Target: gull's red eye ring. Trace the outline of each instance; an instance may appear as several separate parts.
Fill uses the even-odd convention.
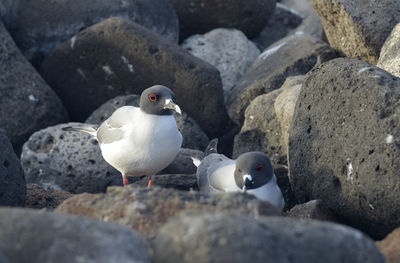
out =
[[[150,93],[148,97],[149,97],[150,101],[154,102],[157,101],[157,97],[156,94],[152,93]]]
[[[261,172],[264,168],[264,166],[263,165],[259,165],[258,167],[257,165],[256,172]]]

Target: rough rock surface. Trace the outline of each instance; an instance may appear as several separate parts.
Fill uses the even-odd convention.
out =
[[[289,131],[292,118],[298,94],[301,87],[303,76],[287,77],[282,87],[267,94],[259,96],[252,101],[245,111],[245,120],[240,132],[235,137],[234,141],[233,156],[236,157],[245,152],[252,151],[262,151],[266,152],[273,162],[278,163],[287,164],[287,154]]]
[[[0,21],[1,21],[6,24],[9,24],[11,19],[11,18],[15,13],[20,0],[0,0]]]
[[[240,78],[251,65],[258,56],[260,52],[253,42],[249,41],[245,35],[240,30],[233,29],[217,28],[203,35],[194,35],[185,40],[180,46],[185,49],[194,56],[202,59],[214,66],[219,70],[221,77],[225,97]]]
[[[290,209],[290,210],[286,215],[287,217],[294,218],[312,219],[324,221],[336,221],[335,217],[334,216],[331,211],[329,211],[321,200],[311,200],[306,203],[302,204],[299,204]]]
[[[373,64],[377,63],[381,48],[387,38],[395,25],[400,21],[400,0],[376,0],[372,1],[356,0],[313,0],[313,6],[316,11],[320,15],[325,32],[330,44],[333,48],[341,51],[348,57],[367,61]]]
[[[27,60],[23,56],[6,30],[0,21],[0,118],[1,126],[7,133],[13,145],[16,152],[19,152],[22,145],[33,132],[53,124],[67,121],[67,114],[59,99],[54,92],[46,83]]]
[[[321,19],[318,14],[314,12],[311,15],[307,16],[299,26],[290,33],[295,34],[304,34],[309,35],[317,39],[324,40],[325,42],[325,35],[322,24]]]
[[[341,225],[311,220],[296,220],[279,217],[261,217],[257,220],[244,215],[220,213],[183,213],[171,220],[161,228],[153,242],[153,246],[155,251],[154,262],[241,262],[266,262],[287,263],[320,262],[335,263],[340,262],[357,263],[384,263],[384,258],[372,240],[358,231]]]
[[[42,185],[45,189],[49,188],[61,191],[66,191],[71,193],[92,192],[90,193],[104,192],[109,185],[122,185],[122,178],[120,173],[105,162],[101,155],[100,148],[97,143],[90,135],[78,132],[71,132],[63,131],[61,128],[74,125],[78,123],[66,123],[46,128],[33,134],[24,145],[21,157],[21,162],[26,175],[27,182]]]
[[[208,144],[209,140],[207,136],[200,127],[194,119],[193,119],[184,112],[182,114],[174,113],[178,128],[182,134],[183,137],[182,148],[188,148],[193,149],[204,150]],[[117,108],[128,105],[139,107],[139,95],[126,95],[116,97],[108,101],[102,105],[91,114],[86,121],[86,123],[95,124],[100,124],[109,117]]]
[[[2,252],[0,252],[0,263],[9,263],[8,259],[4,256]]]
[[[82,30],[106,19],[110,17],[123,17],[139,24],[161,35],[174,42],[178,42],[179,26],[176,14],[171,4],[166,0],[108,0],[76,1],[72,0],[54,1],[51,2],[42,0],[37,1],[23,0],[19,0],[18,9],[8,26],[16,42],[28,59],[36,65],[39,66],[43,59],[55,46],[66,41]]]
[[[184,210],[221,211],[236,211],[245,213],[253,217],[257,217],[261,215],[279,215],[278,210],[272,205],[266,202],[261,201],[250,195],[238,194],[224,194],[212,196],[202,195],[197,192],[178,191],[171,189],[162,188],[155,186],[148,188],[135,187],[131,185],[127,187],[109,187],[106,194],[83,194],[77,195],[67,200],[58,207],[57,211],[92,217],[98,219],[125,225],[137,230],[148,237],[153,237],[159,228],[171,217]]]
[[[303,85],[297,102],[289,139],[289,171],[292,188],[301,203],[313,199],[321,199],[334,214],[341,220],[365,231],[376,238],[382,238],[400,224],[400,202],[400,182],[397,177],[400,165],[399,146],[400,136],[398,128],[400,124],[399,106],[400,88],[400,79],[368,63],[351,59],[341,58],[327,62],[309,73]]]
[[[194,174],[162,174],[154,176],[153,177],[153,186],[156,186],[164,188],[173,188],[173,189],[185,191],[198,190],[197,181],[197,176],[194,172]],[[134,183],[134,185],[138,185],[142,187],[146,187],[148,183],[148,177],[145,177],[140,180]]]
[[[76,35],[73,42],[69,42],[59,45],[46,60],[42,66],[42,72],[45,78],[52,87],[57,92],[67,108],[72,119],[80,121],[87,118],[94,110],[105,102],[119,95],[132,94],[141,94],[142,90],[156,84],[162,84],[172,89],[176,95],[176,102],[189,116],[193,117],[206,133],[210,137],[214,138],[222,134],[227,127],[228,117],[223,103],[222,86],[218,70],[204,61],[194,57],[178,46],[160,37],[147,29],[127,20],[116,18],[110,18],[83,31]]]
[[[249,37],[255,37],[264,27],[267,23],[269,18],[273,13],[275,8],[276,0],[250,0],[246,1],[236,0],[229,1],[219,0],[170,0],[176,11],[180,25],[180,39],[184,39],[195,34],[202,34],[216,28],[235,28],[243,32]]]
[[[229,95],[226,105],[230,116],[232,120],[239,124],[243,122],[245,110],[252,100],[258,96],[272,91],[281,87],[287,76],[301,75],[306,73],[316,65],[331,59],[336,56],[334,51],[326,44],[307,35],[292,35],[286,37],[272,45],[261,53],[252,66],[243,76]]]
[[[0,208],[0,249],[9,260],[11,262],[27,263],[36,262],[50,263],[52,262],[65,263],[94,262],[104,263],[111,262],[150,262],[146,247],[137,232],[122,226],[80,217],[56,213],[46,212],[29,209],[22,209]]]
[[[282,0],[281,3],[289,7],[290,8],[295,10],[303,15],[303,16],[308,17],[316,13],[312,6],[312,0]]]
[[[285,206],[283,210],[286,211],[298,204],[298,202],[291,188],[291,187],[288,174],[288,167],[284,165],[278,164],[274,164],[273,162],[274,172],[274,173],[277,179],[277,183],[281,191],[285,201]]]
[[[396,263],[400,262],[400,228],[396,228],[395,230],[382,240],[378,242],[376,242],[377,247],[378,246],[385,257],[386,261],[384,262],[389,263]]]
[[[286,36],[294,29],[301,24],[303,19],[303,15],[292,9],[280,3],[276,3],[276,8],[273,14],[269,20],[268,24],[254,40],[260,50],[263,50],[275,42],[278,41]]]
[[[36,184],[27,184],[27,195],[25,205],[25,207],[30,208],[42,209],[43,208],[50,209],[54,209],[61,203],[65,200],[73,196],[71,193],[58,191],[51,189],[45,189],[41,186]]]
[[[26,185],[24,173],[19,160],[15,154],[12,146],[10,141],[3,130],[0,129],[0,196],[0,206],[24,206],[26,197]]]
[[[389,36],[386,40],[381,50],[377,66],[381,68],[398,77],[400,77],[400,23],[395,26],[393,30]]]

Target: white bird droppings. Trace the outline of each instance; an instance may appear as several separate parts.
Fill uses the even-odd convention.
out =
[[[347,180],[350,180],[352,184],[353,178],[353,169],[352,164],[350,159],[348,157],[347,162]]]
[[[128,66],[128,70],[132,73],[134,72],[133,65],[129,63],[128,59],[126,57],[122,56],[121,57],[121,58],[123,62],[124,63]]]
[[[35,102],[40,101],[32,94],[28,96],[28,97],[30,101]]]
[[[388,145],[389,144],[393,143],[394,139],[395,138],[391,135],[389,133],[385,139],[385,141]]]
[[[107,75],[111,75],[114,74],[114,73],[108,65],[103,66],[102,68]]]
[[[76,41],[76,36],[73,36],[70,40],[71,43],[70,44],[71,49],[73,49]]]
[[[358,75],[370,69],[374,69],[371,67],[365,67],[361,68],[358,72]]]
[[[251,115],[248,117],[252,120],[255,118],[253,117],[255,116]]]
[[[288,7],[288,6],[278,3],[276,3],[276,7],[278,7],[291,13],[302,18],[304,18],[304,15],[303,15],[295,10],[291,8]]]
[[[270,48],[266,50],[259,55],[259,58],[263,60],[277,51],[282,47],[287,44],[285,43],[287,42],[284,42],[276,46]]]

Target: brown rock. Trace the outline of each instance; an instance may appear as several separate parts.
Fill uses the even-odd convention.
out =
[[[91,217],[101,220],[113,222],[128,226],[136,230],[149,237],[153,237],[159,228],[171,217],[184,210],[202,210],[213,212],[235,211],[245,213],[250,216],[255,217],[262,215],[279,215],[278,210],[272,205],[266,202],[261,201],[252,196],[243,194],[224,194],[212,196],[202,195],[197,192],[192,192],[178,191],[154,186],[150,188],[130,187],[109,187],[106,194],[83,194],[77,195],[63,202],[57,209],[58,212],[62,212]]]
[[[377,247],[378,246],[385,257],[386,261],[384,262],[389,263],[396,263],[400,262],[400,228],[397,228],[384,239],[381,241],[376,242]]]
[[[73,196],[71,193],[59,191],[51,189],[45,189],[39,185],[35,184],[27,184],[27,196],[26,200],[25,207],[30,208],[43,209],[41,208],[54,209],[61,203],[65,200]]]

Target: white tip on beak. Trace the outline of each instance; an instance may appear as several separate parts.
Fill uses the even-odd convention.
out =
[[[249,174],[245,174],[243,177],[243,181],[244,183],[247,178],[249,181],[252,181],[252,176]]]
[[[180,107],[176,104],[170,99],[166,99],[165,102],[164,109],[170,109],[175,110],[178,114],[182,114],[181,111]]]

